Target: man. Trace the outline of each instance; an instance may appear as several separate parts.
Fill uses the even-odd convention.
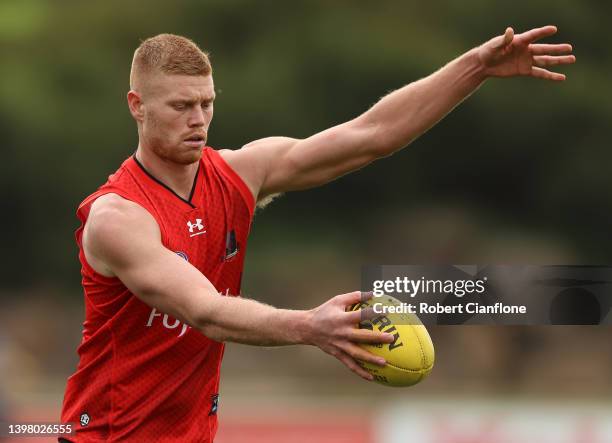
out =
[[[537,40],[554,34],[557,28],[549,26],[515,35],[512,29],[457,58],[434,74],[391,93],[355,119],[302,140],[282,137],[263,138],[236,150],[215,151],[205,145],[212,117],[215,93],[209,58],[191,41],[168,33],[145,40],[136,51],[132,65],[128,106],[138,126],[139,148],[99,190],[83,201],[77,212],[82,224],[77,233],[86,303],[86,316],[77,372],[68,380],[61,421],[76,423],[76,434],[68,439],[74,442],[123,441],[153,441],[212,442],[217,428],[219,369],[225,341],[266,346],[296,344],[311,344],[334,356],[361,377],[371,381],[371,375],[359,366],[358,359],[384,365],[385,361],[359,348],[358,343],[389,343],[393,336],[355,328],[361,314],[344,309],[361,298],[360,292],[339,295],[309,311],[283,310],[238,297],[246,243],[255,204],[275,194],[321,185],[408,145],[480,86],[487,77],[531,76],[556,81],[564,80],[566,76],[546,70],[546,66],[574,63],[569,44],[534,44]]]

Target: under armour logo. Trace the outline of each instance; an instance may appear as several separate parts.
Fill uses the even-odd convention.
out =
[[[191,221],[187,221],[187,225],[191,234],[190,237],[194,237],[194,236],[202,234],[207,232],[205,231],[202,223],[202,219],[197,218],[193,224]]]

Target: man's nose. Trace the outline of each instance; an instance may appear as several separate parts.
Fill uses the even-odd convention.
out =
[[[194,106],[190,114],[188,123],[190,127],[195,127],[204,126],[206,123],[206,119],[204,110],[199,106]]]

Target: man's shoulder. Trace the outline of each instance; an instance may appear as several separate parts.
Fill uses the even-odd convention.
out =
[[[124,257],[132,253],[134,243],[140,241],[156,242],[161,239],[160,229],[154,218],[142,207],[138,204],[113,193],[109,193],[101,196],[92,203],[89,215],[84,226],[83,235],[83,251],[90,266],[98,273],[107,277],[117,276],[111,270],[109,263],[121,263]]]
[[[98,197],[92,204],[92,212],[116,211],[122,213],[128,211],[135,210],[135,208],[140,207],[137,203],[125,198],[118,194],[113,192],[109,192]]]
[[[226,149],[213,149],[223,161],[229,165],[233,170],[241,175],[245,166],[249,163],[248,158],[244,154],[243,148],[231,149],[224,148]]]
[[[221,157],[242,179],[247,185],[253,195],[257,199],[261,188],[269,171],[270,161],[271,157],[282,154],[278,148],[284,146],[293,139],[286,137],[268,137],[251,142],[237,149],[221,149],[216,151]]]
[[[148,211],[138,204],[113,193],[109,193],[99,197],[92,205],[85,227],[86,247],[88,243],[92,250],[107,250],[109,245],[117,245],[114,249],[126,247],[137,236],[144,236],[152,238],[160,238],[160,232],[158,224]]]
[[[246,151],[244,147],[237,149],[220,149],[214,150],[223,161],[239,178],[244,184],[250,193],[252,200],[256,201],[261,184],[261,180],[260,176],[258,163],[251,153]]]
[[[105,221],[109,221],[119,220],[124,222],[130,220],[145,217],[151,217],[148,211],[139,204],[120,195],[112,192],[110,192],[100,196],[91,204],[90,217],[96,217]]]

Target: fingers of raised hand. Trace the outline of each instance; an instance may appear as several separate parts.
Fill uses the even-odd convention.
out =
[[[509,27],[505,30],[505,32],[503,38],[503,45],[505,46],[509,45],[512,41],[514,37],[514,32],[513,28]]]
[[[566,79],[566,75],[558,73],[549,71],[545,69],[539,67],[533,66],[531,72],[531,76],[547,80],[562,81]]]
[[[555,55],[564,54],[572,52],[573,48],[570,44],[565,43],[563,44],[533,44],[529,45],[529,51],[534,55]]]
[[[557,56],[543,55],[541,56],[534,56],[533,59],[535,65],[542,67],[547,66],[551,66],[563,64],[570,64],[575,63],[576,59],[574,55]]]
[[[507,27],[503,35],[496,37],[492,40],[493,46],[493,47],[497,49],[502,48],[510,44],[512,41],[514,37],[514,31],[511,27]]]
[[[566,78],[564,74],[556,73],[542,68],[544,67],[569,64],[575,63],[576,57],[570,54],[573,49],[570,44],[530,44],[529,49],[533,57],[533,65],[531,72],[531,76],[543,79],[557,81],[562,81]]]
[[[525,43],[530,43],[549,36],[554,35],[557,31],[556,26],[548,25],[550,26],[545,26],[540,28],[536,28],[517,35],[518,39]]]

